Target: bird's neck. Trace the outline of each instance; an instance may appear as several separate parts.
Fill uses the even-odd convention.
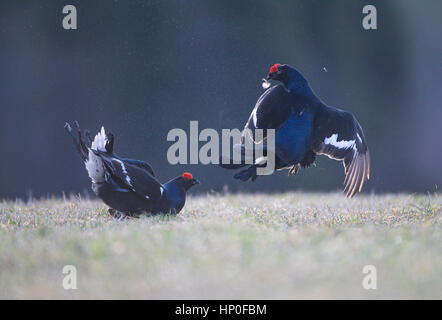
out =
[[[286,87],[288,91],[292,92],[293,94],[306,96],[309,97],[314,97],[315,95],[307,80],[306,79],[300,72],[293,68],[290,68],[287,72],[286,76],[283,82]]]
[[[312,89],[307,81],[303,79],[302,80],[292,81],[290,79],[283,84],[286,86],[287,90],[295,94],[302,95],[310,97],[314,97],[315,95]]]
[[[163,185],[164,189],[164,195],[167,200],[172,204],[178,206],[184,203],[185,199],[185,190],[179,185],[175,179],[173,179]]]

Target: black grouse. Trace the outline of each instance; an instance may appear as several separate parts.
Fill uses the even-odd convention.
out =
[[[346,176],[344,181],[346,195],[351,198],[357,191],[361,191],[365,182],[370,178],[370,156],[362,128],[352,113],[327,105],[318,98],[303,75],[294,68],[288,65],[275,64],[271,67],[267,80],[275,80],[281,83],[266,90],[259,98],[245,126],[243,133],[241,146],[244,150],[244,141],[247,137],[246,132],[250,132],[253,140],[257,143],[255,136],[255,129],[264,129],[262,143],[267,137],[265,129],[275,129],[275,170],[289,169],[289,173],[297,174],[300,169],[308,167],[315,161],[316,155],[323,154],[332,159],[343,161]],[[246,169],[236,174],[234,178],[244,181],[250,179],[254,181],[257,177],[256,167],[264,166],[262,159],[253,159],[252,164]],[[220,164],[223,168],[234,169],[247,165],[243,158],[241,164]]]
[[[112,216],[122,218],[128,216],[135,217],[144,213],[179,213],[185,204],[187,191],[193,186],[200,183],[191,174],[186,172],[162,185],[155,177],[150,165],[142,161],[122,158],[113,153],[114,137],[110,132],[106,134],[103,126],[92,142],[88,130],[82,135],[78,122],[74,121],[78,134],[77,138],[73,133],[71,126],[66,122],[65,128],[71,136],[81,158],[84,162],[89,176],[92,181],[92,191],[110,207],[109,212]]]

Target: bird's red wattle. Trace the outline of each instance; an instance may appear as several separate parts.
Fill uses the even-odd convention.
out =
[[[270,68],[270,72],[271,74],[278,71],[278,66],[281,66],[281,64],[276,64],[274,65]]]
[[[186,172],[184,173],[183,173],[182,177],[186,179],[193,179],[193,175],[190,173]]]

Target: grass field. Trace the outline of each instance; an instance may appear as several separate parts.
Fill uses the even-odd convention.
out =
[[[405,195],[357,196],[349,201],[339,194],[284,193],[272,195],[211,195],[189,198],[183,211],[177,216],[162,215],[119,222],[109,217],[106,207],[100,201],[70,200],[49,200],[22,202],[0,202],[0,298],[68,298],[141,298],[154,299],[175,298],[194,299],[229,298],[274,299],[317,298],[442,298],[442,205],[440,195]],[[377,272],[377,290],[365,290],[362,286],[364,265],[375,265]],[[77,270],[77,290],[63,290],[64,265],[74,265]]]

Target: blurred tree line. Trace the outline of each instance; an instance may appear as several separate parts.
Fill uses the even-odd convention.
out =
[[[22,196],[31,190],[36,196],[66,192],[79,192],[89,188],[89,180],[69,138],[63,130],[64,122],[76,119],[94,133],[103,125],[116,135],[115,148],[118,154],[151,162],[160,180],[164,181],[185,171],[190,171],[202,181],[199,192],[219,191],[226,187],[233,191],[337,190],[341,188],[344,177],[342,165],[323,157],[317,160],[317,166],[288,179],[285,172],[261,178],[254,183],[241,183],[231,179],[234,173],[214,166],[192,165],[174,166],[167,164],[166,155],[170,143],[165,138],[172,127],[189,131],[189,120],[198,120],[200,129],[242,128],[262,90],[261,81],[273,63],[287,63],[299,69],[307,78],[316,93],[327,103],[354,112],[364,129],[372,156],[372,178],[365,190],[379,192],[402,191],[433,192],[442,181],[441,105],[442,97],[442,41],[441,2],[429,0],[355,1],[346,0],[328,1],[213,1],[103,1],[70,1],[77,9],[79,30],[63,30],[62,25],[62,9],[65,3],[58,1],[11,1],[0,4],[1,65],[0,92],[2,99],[0,125],[0,198]],[[367,31],[362,28],[362,9],[365,4],[375,4],[378,14],[378,29]]]

